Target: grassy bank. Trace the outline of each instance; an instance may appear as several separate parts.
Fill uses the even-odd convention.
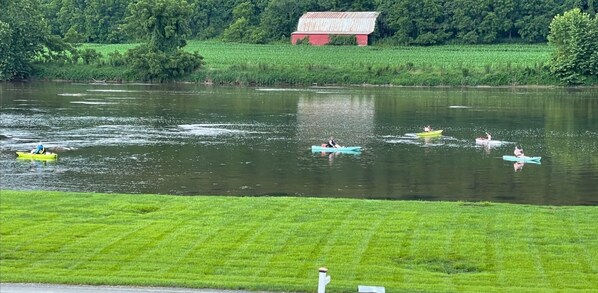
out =
[[[550,73],[547,66],[553,48],[546,45],[519,45],[513,44],[499,45],[446,46],[424,47],[399,47],[313,46],[233,44],[210,41],[190,41],[185,50],[198,51],[205,57],[206,64],[204,68],[191,76],[186,77],[183,81],[208,82],[217,84],[262,85],[288,84],[293,85],[331,84],[363,84],[420,86],[527,85],[561,85]],[[36,78],[47,79],[88,80],[114,80],[131,81],[137,78],[133,72],[108,66],[88,65],[69,65],[59,66],[40,63],[37,67]],[[109,45],[85,44],[84,48],[92,48],[102,53],[106,61],[109,53],[116,51],[123,53],[135,45]]]
[[[0,273],[3,282],[30,282],[203,287],[279,291],[317,291],[318,267],[327,267],[332,278],[326,292],[355,292],[359,284],[384,286],[388,292],[505,292],[590,291],[598,288],[598,207],[557,207],[478,203],[419,202],[308,198],[194,197],[47,192],[2,190],[0,197],[1,242],[0,249]]]

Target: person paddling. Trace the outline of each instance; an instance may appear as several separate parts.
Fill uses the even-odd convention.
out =
[[[42,144],[41,142],[36,146],[37,147],[30,152],[33,154],[42,154],[46,153],[46,149],[45,148]]]
[[[333,137],[331,136],[328,141],[326,145],[326,147],[333,148],[337,148],[341,147],[341,146],[337,144]]]
[[[431,132],[432,130],[432,129],[430,125],[428,125],[424,127],[424,132]]]
[[[478,139],[489,142],[490,141],[491,141],[492,136],[487,132],[485,132],[486,136],[486,138],[482,137],[479,137]]]
[[[514,150],[514,155],[517,157],[523,157],[524,155],[523,149],[516,146]]]

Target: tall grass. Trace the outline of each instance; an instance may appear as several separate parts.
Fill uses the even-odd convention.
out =
[[[319,267],[327,267],[333,280],[326,289],[330,292],[355,292],[359,284],[384,286],[388,292],[589,292],[598,288],[598,207],[571,207],[533,206],[489,203],[392,201],[271,197],[224,197],[212,196],[190,197],[1,190],[0,195],[0,273],[3,282],[45,282],[49,283],[174,286],[280,291],[315,292]]]
[[[230,84],[293,84],[308,85],[316,83],[323,84],[458,85],[552,85],[560,83],[549,73],[547,65],[552,49],[546,45],[520,45],[510,44],[496,45],[413,47],[295,46],[286,44],[268,45],[238,44],[209,41],[190,41],[184,50],[200,52],[206,63],[202,70],[184,79],[188,81]],[[79,71],[75,74],[63,73],[55,74],[55,70],[43,70],[43,63],[37,77],[44,78],[59,78],[64,74],[64,79],[86,79],[100,71],[110,72],[105,66],[96,66],[87,73]],[[83,48],[92,48],[100,52],[105,56],[114,51],[124,52],[135,44],[115,45],[85,44]],[[135,73],[124,73],[120,76],[112,77],[110,73],[103,74],[109,79],[128,80],[135,78]]]

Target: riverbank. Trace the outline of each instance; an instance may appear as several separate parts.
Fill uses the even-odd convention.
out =
[[[190,41],[185,50],[197,51],[203,56],[206,63],[202,69],[178,81],[198,83],[236,85],[365,85],[428,86],[561,86],[564,85],[550,73],[548,63],[553,49],[547,45],[521,45],[515,44],[491,45],[413,47],[396,47],[310,46],[238,44],[209,41]],[[116,51],[122,54],[136,44],[105,45],[99,44],[86,44],[81,47],[99,51],[104,56],[100,64],[87,65],[83,64],[36,64],[34,78],[45,80],[91,81],[96,80],[126,82],[141,80],[134,71],[121,66],[113,66],[108,56]],[[598,79],[588,80],[585,86],[598,85]]]
[[[592,290],[598,287],[598,228],[595,224],[598,208],[585,206],[534,206],[490,203],[397,201],[272,197],[246,197],[135,195],[2,190],[0,197],[1,241],[0,250],[1,260],[0,272],[4,282],[25,282],[215,288],[276,291],[315,291],[319,267],[328,267],[332,281],[327,288],[332,292],[354,292],[359,284],[384,286],[388,292],[440,291],[483,292],[493,291],[542,292],[556,290]]]

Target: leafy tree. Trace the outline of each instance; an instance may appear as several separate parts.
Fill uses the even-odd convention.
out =
[[[128,10],[130,15],[126,17],[126,28],[133,36],[147,42],[149,47],[164,52],[173,52],[182,47],[186,44],[185,38],[190,34],[188,21],[193,7],[184,0],[139,0],[130,4]]]
[[[498,34],[497,37],[511,39],[516,33],[514,29],[515,17],[515,13],[516,5],[515,0],[492,0],[491,4],[493,13],[496,17],[496,21],[495,23]]]
[[[74,27],[71,27],[66,33],[64,36],[64,41],[74,44],[76,44],[75,45],[84,41],[84,39],[83,35],[76,31]]]
[[[250,26],[248,21],[245,17],[241,17],[231,24],[223,33],[223,40],[233,42],[248,42],[251,37],[252,28]]]
[[[385,15],[386,21],[389,27],[394,33],[394,37],[400,44],[433,45],[442,43],[449,37],[450,33],[446,31],[445,18],[445,14],[440,0],[424,0],[420,1],[404,0],[395,0],[392,6],[388,7],[388,14]]]
[[[58,9],[58,13],[54,16],[50,15],[47,15],[47,19],[52,20],[54,24],[50,27],[54,28],[56,27],[60,35],[64,36],[67,31],[72,28],[76,31],[80,33],[87,39],[88,35],[85,31],[85,19],[84,15],[85,9],[87,5],[85,0],[61,0],[55,9]]]
[[[301,16],[305,12],[300,5],[301,3],[294,0],[271,0],[263,13],[262,13],[261,18],[260,27],[267,41],[289,40],[291,33],[296,29],[298,21]]]
[[[233,15],[234,21],[223,33],[223,40],[227,41],[242,42],[253,42],[253,34],[255,31],[259,21],[256,11],[255,6],[250,2],[242,2],[233,9]]]
[[[552,72],[568,84],[575,84],[582,83],[586,77],[590,77],[598,78],[598,18],[592,17],[587,13],[581,12],[580,8],[576,8],[566,12],[562,15],[557,15],[550,25],[550,33],[548,37],[549,43],[555,46],[555,51],[552,57],[550,65]]]
[[[197,52],[192,53],[184,52],[181,48],[186,45],[185,37],[189,34],[188,20],[192,7],[184,0],[139,0],[129,5],[129,15],[127,19],[126,28],[134,35],[147,43],[130,50],[126,54],[127,64],[135,68],[144,79],[161,81],[176,78],[192,72],[200,67],[203,62],[203,57]]]
[[[85,7],[84,26],[83,26],[88,37],[88,42],[109,43],[119,43],[124,42],[126,37],[124,31],[120,28],[124,24],[127,6],[130,1],[126,0],[94,0],[87,3],[89,4]]]
[[[126,62],[137,70],[141,78],[148,80],[153,80],[162,81],[177,78],[193,72],[202,64],[203,57],[197,52],[190,53],[179,50],[168,53],[156,50],[148,45],[142,45],[130,50],[126,54]]]
[[[557,0],[529,0],[520,2],[518,9],[522,15],[518,19],[515,23],[518,33],[524,41],[531,43],[540,42],[545,42],[549,31],[550,22],[556,14],[560,12],[560,7],[554,2]]]
[[[232,20],[232,10],[235,4],[230,0],[194,0],[194,9],[190,21],[190,26],[193,36],[202,39],[214,38],[220,35]]]
[[[4,0],[0,0],[0,7],[2,7],[2,13],[0,13],[0,80],[6,80],[23,78],[27,78],[31,73],[31,63],[36,55],[44,51],[44,45],[48,31],[47,26],[42,16],[38,0],[24,0],[20,1]]]

